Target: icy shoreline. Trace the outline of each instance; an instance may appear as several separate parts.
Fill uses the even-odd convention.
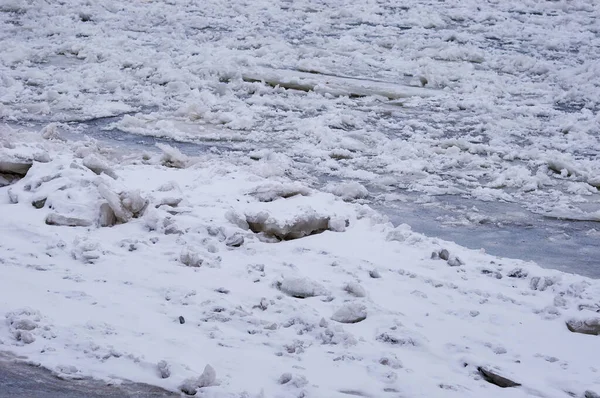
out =
[[[362,202],[367,193],[379,191],[378,204],[389,207],[405,201],[398,189],[418,193],[425,202],[435,195],[459,195],[483,201],[512,203],[544,216],[597,221],[600,202],[600,24],[600,3],[594,0],[550,1],[531,0],[366,1],[173,1],[4,0],[0,6],[0,121],[19,125],[40,123],[34,134],[0,127],[0,351],[16,352],[66,378],[127,379],[205,397],[267,398],[404,397],[595,397],[600,393],[599,344],[600,281],[542,268],[536,264],[500,258],[416,233],[406,224],[395,225]],[[192,157],[162,144],[160,154],[118,151],[90,141],[70,142],[63,132],[82,133],[101,117],[117,141],[120,136],[170,139],[218,147]],[[320,191],[310,183],[321,176],[330,178]]]
[[[329,193],[317,192],[291,181],[277,156],[264,156],[243,169],[209,154],[195,159],[171,154],[120,159],[91,143],[67,143],[30,136],[20,144],[8,131],[3,137],[2,155],[13,160],[38,158],[23,179],[0,189],[2,273],[0,310],[7,318],[0,326],[0,349],[23,355],[66,377],[123,378],[176,390],[188,382],[204,396],[226,397],[369,396],[503,396],[507,393],[487,381],[479,368],[486,369],[523,385],[511,388],[511,396],[563,397],[566,391],[582,397],[586,390],[598,391],[600,382],[595,364],[598,337],[569,331],[566,321],[598,319],[600,284],[595,280],[541,268],[532,263],[502,259],[414,233],[405,225],[396,228],[366,206],[345,202]],[[99,210],[105,205],[125,211],[112,227],[100,227]],[[49,213],[87,222],[85,227],[46,225]],[[248,222],[264,223],[266,234],[258,234],[248,228]],[[207,364],[216,370],[216,376],[197,380]],[[279,242],[276,235],[285,233],[288,240]]]

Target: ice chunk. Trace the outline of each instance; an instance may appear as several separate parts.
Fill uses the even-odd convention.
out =
[[[129,210],[124,207],[118,194],[113,191],[105,184],[100,184],[98,187],[98,191],[103,198],[108,202],[108,204],[113,211],[118,221],[125,223],[129,221],[134,215]]]
[[[567,327],[571,332],[575,333],[579,333],[591,335],[600,335],[600,318],[592,318],[590,319],[582,320],[572,319],[566,322]]]
[[[163,153],[161,161],[164,166],[175,168],[186,168],[190,163],[189,157],[181,153],[179,149],[173,147],[166,144],[157,143],[156,145]]]
[[[290,296],[298,298],[305,298],[317,296],[326,294],[326,291],[323,286],[307,278],[299,277],[286,277],[281,283],[280,290]]]
[[[189,247],[184,249],[180,255],[180,262],[185,265],[191,267],[199,267],[203,265],[204,260],[197,251]]]
[[[87,227],[93,225],[93,221],[81,218],[65,216],[57,213],[49,213],[46,218],[45,223],[49,225],[61,226],[82,227]]]
[[[205,369],[200,377],[193,379],[195,378],[186,379],[179,387],[182,392],[188,395],[195,395],[200,388],[212,386],[216,384],[216,372],[211,365],[206,365]]]
[[[100,206],[99,213],[98,222],[101,227],[109,227],[114,225],[118,222],[115,214],[111,207],[110,207],[108,203],[104,203]]]
[[[349,282],[344,286],[344,290],[350,294],[356,297],[364,297],[366,296],[366,292],[364,288],[362,286],[355,282]]]
[[[229,210],[225,213],[225,217],[228,221],[242,229],[246,230],[250,228],[249,227],[248,222],[247,222],[245,217],[238,213],[233,210]]]
[[[157,367],[160,377],[164,379],[170,377],[171,374],[169,365],[166,361],[162,360],[157,365]]]
[[[347,303],[340,308],[332,315],[331,319],[337,322],[344,323],[357,323],[362,321],[367,318],[367,313],[366,306],[362,304],[358,303]]]
[[[276,219],[267,212],[262,212],[246,215],[246,220],[251,230],[256,233],[264,233],[275,237],[282,240],[289,240],[301,238],[310,235],[322,232],[328,229],[330,217],[320,215],[311,209],[307,209],[304,213],[293,218],[281,220]]]
[[[125,223],[135,217],[140,217],[144,212],[148,205],[149,201],[141,197],[139,190],[124,192],[118,194],[113,191],[105,184],[101,183],[98,187],[98,191],[103,198],[105,199],[112,210],[117,220],[122,223]]]
[[[117,179],[117,175],[104,160],[95,155],[87,155],[83,160],[83,165],[94,172],[94,173],[99,175],[103,173],[109,176],[114,179]]]
[[[325,188],[326,191],[331,193],[339,197],[345,201],[350,201],[352,200],[366,198],[369,193],[367,189],[361,184],[357,182],[346,182],[348,183],[332,184],[328,184]]]
[[[299,195],[306,196],[310,195],[310,190],[304,186],[298,183],[293,183],[289,184],[267,184],[255,188],[250,194],[262,202],[269,202],[281,198],[287,198]]]
[[[12,174],[20,176],[25,176],[33,164],[33,160],[22,160],[6,158],[0,158],[0,174]]]

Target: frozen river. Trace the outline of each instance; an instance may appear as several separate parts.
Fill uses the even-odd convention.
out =
[[[257,181],[299,185],[343,195],[354,189],[348,200],[373,207],[396,225],[407,224],[416,232],[502,257],[534,261],[543,267],[600,279],[600,2],[594,0],[418,1],[376,0],[171,1],[73,0],[57,2],[5,0],[0,1],[0,120],[2,156],[54,147],[48,167],[35,165],[30,172],[44,181],[70,177],[68,185],[47,189],[61,198],[40,211],[25,180],[14,185],[30,203],[4,198],[5,214],[4,268],[2,312],[15,321],[0,322],[0,344],[57,371],[71,363],[83,375],[119,377],[177,388],[183,380],[213,369],[198,386],[241,392],[235,396],[292,396],[306,396],[361,395],[441,396],[441,391],[468,396],[494,395],[480,376],[479,366],[487,366],[523,384],[522,396],[580,396],[599,385],[588,336],[572,336],[564,324],[572,314],[597,316],[598,282],[532,267],[533,272],[511,272],[523,266],[520,261],[501,260],[448,244],[461,267],[447,267],[429,256],[444,245],[432,239],[388,243],[388,225],[368,226],[360,206],[346,205],[320,193],[294,198],[325,209],[327,217],[351,209],[357,225],[346,234],[325,234],[294,244],[266,245],[247,234],[248,250],[216,240],[213,225],[233,228],[224,209],[244,212],[288,202],[242,203]],[[60,204],[97,218],[96,201],[107,199],[102,208],[135,202],[129,191],[146,183],[142,190],[152,201],[171,189],[191,206],[173,214],[150,201],[161,218],[147,228],[166,232],[139,251],[151,234],[136,221],[109,228],[74,228],[44,224],[45,211],[61,213]],[[39,368],[0,363],[0,396],[46,397],[119,396],[169,396],[165,391],[136,383],[114,388],[88,380],[63,383]],[[338,304],[350,298],[369,309],[368,322],[343,326],[357,335],[319,332]],[[297,300],[297,293],[280,299],[278,290],[292,272],[324,285],[332,300]],[[200,157],[207,167],[160,168],[141,153],[157,151],[156,143],[171,145],[187,155]],[[93,154],[110,170],[110,162],[119,163],[119,178],[111,180],[84,168],[80,177],[70,167]],[[71,143],[18,141],[17,129],[39,132],[44,139],[63,138]],[[164,381],[155,370],[164,356],[172,366],[173,374]],[[365,286],[368,294],[348,287],[350,279]],[[505,330],[518,330],[519,339],[507,338]],[[397,349],[402,362],[389,356]],[[353,383],[371,388],[363,393]]]
[[[250,155],[278,157],[287,175],[318,188],[323,181],[358,181],[372,193],[366,201],[387,213],[394,222],[407,222],[419,231],[500,255],[534,260],[543,265],[599,278],[600,164],[600,68],[600,33],[597,2],[493,2],[482,4],[476,1],[422,2],[400,5],[393,1],[334,3],[276,2],[254,7],[245,3],[225,8],[216,0],[199,7],[192,2],[103,5],[77,3],[37,8],[14,1],[0,9],[0,39],[4,45],[0,66],[0,118],[6,123],[39,127],[55,121],[63,133],[91,136],[129,147],[151,147],[156,140],[173,143],[187,153],[206,152],[246,165]]]

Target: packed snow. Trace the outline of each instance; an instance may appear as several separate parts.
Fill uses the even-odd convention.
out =
[[[25,356],[64,377],[121,378],[158,385],[182,393],[216,397],[453,396],[528,396],[557,397],[599,390],[600,380],[597,369],[600,296],[599,281],[543,269],[532,263],[498,258],[413,232],[408,225],[394,226],[366,205],[307,188],[285,176],[261,176],[262,167],[240,167],[211,154],[188,159],[188,167],[174,167],[161,155],[125,154],[92,141],[74,143],[3,129],[2,152],[20,154],[21,162],[32,164],[24,177],[0,189],[2,221],[0,307],[6,318],[0,325],[0,349]],[[337,228],[314,228],[315,220],[340,220]],[[93,157],[92,165],[111,164],[110,173],[96,173],[97,167],[85,167]],[[497,384],[514,383],[511,393],[497,388]],[[43,152],[43,162],[33,160]]]
[[[600,392],[600,281],[515,259],[501,258],[417,233],[403,221],[393,223],[375,208],[393,208],[417,194],[416,202],[434,205],[436,195],[454,195],[482,202],[508,203],[547,217],[595,222],[600,220],[600,3],[593,0],[551,1],[311,1],[86,1],[3,0],[0,11],[0,352],[8,351],[38,363],[64,378],[92,377],[113,382],[124,380],[152,384],[190,396],[251,398],[328,397],[597,397]],[[165,139],[145,152],[115,145],[122,136]],[[84,136],[95,125],[114,136],[111,146]],[[491,217],[473,208],[458,216],[474,224],[489,222]],[[167,142],[194,144],[186,153]]]

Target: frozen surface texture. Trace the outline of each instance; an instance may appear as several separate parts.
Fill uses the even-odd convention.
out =
[[[433,207],[440,195],[516,207],[551,218],[599,222],[600,152],[600,3],[593,0],[551,1],[301,1],[64,1],[6,0],[0,2],[0,293],[0,350],[23,355],[64,377],[122,378],[206,397],[266,398],[309,397],[594,397],[600,391],[598,317],[600,282],[580,276],[544,269],[533,263],[499,258],[414,232],[402,219],[394,225],[371,205],[390,208],[411,200]],[[439,223],[499,224],[512,220],[510,212],[495,216],[473,206],[440,218]],[[93,139],[69,140],[99,131],[124,142],[123,148],[109,148]],[[125,144],[150,139],[163,139],[145,153],[131,152]],[[596,245],[584,252],[587,258],[600,259]],[[594,240],[600,228],[590,228],[585,235]],[[556,245],[566,244],[568,237],[555,236]]]
[[[105,1],[101,3],[76,0],[55,3],[7,0],[0,10],[2,53],[0,57],[0,117],[9,122],[53,123],[44,131],[46,137],[58,136],[60,128],[86,132],[85,122],[114,116],[108,127],[122,133],[221,144],[244,150],[269,149],[285,154],[278,168],[262,164],[274,156],[258,156],[261,175],[303,171],[363,182],[378,192],[405,189],[428,195],[468,195],[479,200],[518,202],[534,212],[548,216],[581,220],[600,220],[598,193],[600,182],[599,150],[600,70],[599,2],[589,0],[563,2],[519,1],[483,2],[473,0],[437,2],[354,1],[318,3],[305,1],[229,2],[226,7],[219,1]],[[365,190],[349,183],[329,188],[346,200],[365,197]],[[183,168],[188,160],[175,149],[163,147],[165,164]],[[102,162],[90,157],[84,164],[96,172],[112,173]],[[389,195],[380,199],[393,206],[401,197]],[[405,86],[407,97],[389,94]]]
[[[284,176],[266,178],[211,154],[190,158],[190,167],[175,168],[164,165],[162,154],[116,159],[108,150],[85,143],[66,143],[30,135],[3,131],[3,137],[14,143],[12,150],[46,153],[46,163],[34,162],[24,178],[0,190],[0,242],[1,292],[0,350],[22,355],[65,377],[122,378],[199,396],[228,397],[315,397],[360,396],[463,397],[499,396],[527,397],[533,395],[544,397],[578,396],[599,390],[597,328],[600,288],[598,281],[542,268],[532,263],[498,258],[412,232],[406,224],[395,228],[382,216],[363,204],[349,203],[332,194],[310,190]],[[275,225],[314,215],[344,220],[344,229],[282,240],[251,231],[243,215],[267,212]],[[99,210],[103,205],[133,215],[105,227],[98,220]],[[83,164],[88,155],[103,156],[115,176],[96,173]],[[51,214],[89,222],[84,225],[46,222]],[[301,194],[260,196],[256,192],[293,192]],[[45,206],[33,206],[32,199],[46,197]]]

